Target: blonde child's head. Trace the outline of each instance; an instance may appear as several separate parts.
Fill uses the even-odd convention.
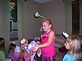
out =
[[[80,46],[81,47],[80,43],[80,39],[76,36],[78,35],[73,34],[71,35],[69,35],[69,36],[66,40],[65,44],[64,44],[66,48],[67,50],[68,48],[68,53],[70,54],[74,54],[75,59],[78,59],[80,56],[80,48],[81,50]]]

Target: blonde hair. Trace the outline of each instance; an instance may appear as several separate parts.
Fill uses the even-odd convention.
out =
[[[80,40],[77,36],[78,35],[72,34],[71,36],[70,34],[68,38],[70,46],[69,54],[71,50],[74,54],[75,60],[77,60],[80,56],[79,57],[81,47]]]
[[[71,44],[71,46],[73,46],[75,51],[79,50],[80,48],[80,39],[76,36],[78,35],[71,34],[73,35],[69,35],[68,39],[70,40]]]

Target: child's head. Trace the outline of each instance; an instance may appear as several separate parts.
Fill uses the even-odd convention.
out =
[[[68,49],[69,51],[73,51],[75,54],[77,50],[78,51],[80,48],[80,41],[77,37],[76,35],[72,34],[73,35],[69,35],[69,36],[66,40],[65,44],[64,44],[67,50]]]
[[[52,28],[53,25],[51,20],[49,19],[47,19],[42,22],[42,27],[44,31],[46,31]]]
[[[39,46],[41,43],[40,41],[36,41],[36,42]]]
[[[3,50],[5,47],[5,42],[3,38],[0,38],[0,50]]]
[[[15,51],[16,45],[12,43],[11,43],[9,47],[9,51],[7,52]]]
[[[23,38],[20,43],[21,43],[21,51],[25,50],[25,47],[28,46],[28,40],[24,38]]]
[[[39,46],[41,43],[41,41],[37,40],[36,42]],[[37,51],[37,53],[40,53],[41,52],[41,48],[40,47]]]
[[[23,45],[26,44],[28,44],[28,40],[24,38],[23,38],[20,43]]]

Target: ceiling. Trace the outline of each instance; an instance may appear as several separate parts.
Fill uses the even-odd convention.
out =
[[[50,1],[52,0],[32,0],[39,3],[45,3]]]

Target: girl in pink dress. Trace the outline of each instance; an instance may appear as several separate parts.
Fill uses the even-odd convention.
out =
[[[55,48],[54,44],[55,38],[55,34],[53,30],[52,29],[52,23],[50,19],[47,19],[42,22],[42,27],[43,31],[41,37],[41,43],[43,44],[39,45],[32,50],[35,51],[36,51],[40,48],[42,48],[42,61],[55,61],[53,59],[56,53],[55,52]]]

